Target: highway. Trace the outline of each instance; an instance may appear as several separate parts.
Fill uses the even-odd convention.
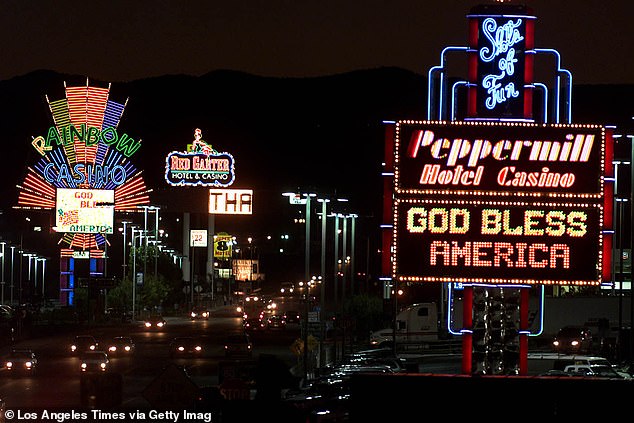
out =
[[[0,370],[0,396],[8,408],[69,409],[89,405],[81,395],[81,374],[78,357],[70,353],[70,345],[74,335],[89,334],[104,341],[115,336],[128,335],[135,341],[136,351],[128,357],[118,357],[111,355],[108,373],[121,378],[121,407],[127,409],[145,409],[154,408],[157,395],[150,392],[162,389],[161,384],[169,383],[161,379],[163,373],[176,367],[183,370],[186,377],[198,387],[218,386],[219,382],[219,366],[229,361],[225,356],[224,341],[228,334],[242,332],[242,318],[235,313],[228,313],[228,308],[213,313],[209,320],[191,320],[185,317],[166,317],[167,323],[163,330],[146,330],[140,322],[119,325],[97,326],[86,326],[75,332],[61,333],[15,343],[14,348],[31,348],[37,353],[38,363],[36,375],[12,375],[6,369]],[[290,325],[286,330],[268,331],[252,334],[253,350],[252,361],[257,361],[261,354],[273,355],[290,367],[297,361],[289,347],[300,334],[299,325]],[[203,352],[199,358],[170,358],[169,345],[172,339],[178,336],[194,336],[202,340]]]

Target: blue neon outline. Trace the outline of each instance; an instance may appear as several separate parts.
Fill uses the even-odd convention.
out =
[[[468,52],[470,47],[458,46],[447,46],[441,51],[440,60],[441,65],[431,67],[428,72],[428,90],[427,109],[428,111],[427,116],[427,120],[432,120],[431,113],[431,103],[434,79],[432,74],[439,70],[441,71],[440,80],[440,85],[438,115],[437,120],[443,120],[443,100],[444,72],[446,60],[445,54],[451,51],[463,51]]]
[[[533,83],[533,86],[536,87],[543,89],[544,93],[543,116],[544,123],[548,123],[548,88],[545,84],[541,83]]]
[[[469,82],[467,81],[456,81],[452,86],[451,108],[451,121],[455,121],[456,110],[455,109],[455,100],[457,95],[456,92],[457,87],[460,86],[464,85],[469,86]]]
[[[572,116],[571,112],[572,92],[572,74],[568,70],[561,68],[561,55],[556,49],[543,49],[538,48],[534,49],[536,53],[554,54],[557,61],[557,78],[555,95],[557,100],[556,107],[555,123],[560,123],[561,83],[561,75],[562,73],[566,75],[568,79],[568,85],[566,119],[566,123],[570,124]]]
[[[451,319],[453,306],[453,297],[452,293],[453,289],[453,283],[448,283],[448,295],[449,303],[447,309],[447,330],[454,335],[461,336],[465,329],[461,329],[458,331],[454,330],[451,325],[452,321]],[[528,336],[538,336],[542,334],[544,328],[543,324],[545,291],[544,284],[540,285],[541,291],[539,298],[540,299],[539,308],[540,319],[539,320],[539,330],[535,334],[529,331]],[[500,284],[462,284],[468,286],[486,286],[500,288],[498,287],[517,288],[527,288],[531,285],[512,284],[508,285]],[[526,332],[525,330],[520,332]]]

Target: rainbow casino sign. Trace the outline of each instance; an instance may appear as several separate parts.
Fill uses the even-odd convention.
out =
[[[606,139],[611,135],[603,126],[496,122],[398,121],[394,125],[392,146],[394,158],[392,260],[392,276],[404,281],[439,282],[597,285],[602,282],[606,250],[610,250],[610,243],[605,241],[604,228],[611,226],[611,194],[604,185],[608,155]]]

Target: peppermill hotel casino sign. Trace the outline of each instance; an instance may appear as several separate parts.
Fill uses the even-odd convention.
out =
[[[526,5],[498,4],[475,5],[468,14],[468,47],[451,49],[467,53],[466,109],[464,121],[435,120],[390,122],[386,128],[385,173],[385,181],[383,249],[391,254],[383,256],[383,273],[399,281],[436,282],[597,285],[610,278],[612,211],[612,185],[605,185],[606,176],[612,175],[612,135],[610,129],[597,125],[559,124],[559,115],[554,117],[555,124],[537,123],[533,120],[534,58],[541,51],[534,46],[535,16]],[[445,89],[440,92],[438,116],[443,116],[450,92]],[[441,74],[441,87],[446,84],[445,67],[431,68]],[[428,116],[435,110],[431,89]],[[430,70],[430,84],[434,81]]]
[[[611,134],[603,127],[596,125],[552,125],[527,123],[399,121],[393,125],[393,140],[387,140],[394,148],[394,187],[392,265],[392,277],[404,281],[437,282],[551,284],[600,284],[604,276],[608,279],[610,243],[604,241],[603,229],[611,226],[611,194],[604,185],[606,170],[611,173]]]

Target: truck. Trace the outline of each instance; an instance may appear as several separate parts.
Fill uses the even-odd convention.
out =
[[[441,319],[436,304],[432,302],[409,305],[396,314],[396,342],[399,348],[407,349],[422,348],[424,344],[447,339],[446,331],[442,330]],[[373,347],[384,348],[392,348],[394,340],[394,329],[391,327],[378,330],[371,333],[370,338],[370,345]]]

